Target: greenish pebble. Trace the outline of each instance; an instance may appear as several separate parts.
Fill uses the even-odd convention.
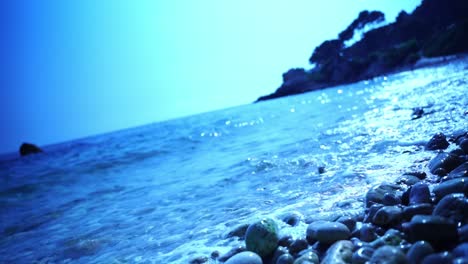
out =
[[[246,246],[247,250],[251,251],[256,253],[262,257],[266,257],[274,252],[278,244],[279,239],[278,234],[278,228],[274,220],[269,218],[265,218],[255,223],[251,224],[248,228],[246,232]]]
[[[344,264],[351,263],[352,259],[353,252],[354,246],[352,242],[347,240],[342,240],[335,243],[327,250],[326,255],[321,264]]]

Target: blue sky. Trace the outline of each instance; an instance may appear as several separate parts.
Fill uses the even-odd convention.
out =
[[[308,67],[308,59],[314,48],[325,40],[335,38],[363,10],[379,10],[385,12],[387,21],[393,21],[401,10],[412,11],[422,1],[418,0],[329,0],[325,1],[303,0],[278,1],[264,0],[176,0],[158,1],[150,0],[128,1],[119,0],[33,1],[20,0],[3,3],[2,32],[4,42],[0,53],[5,59],[2,71],[0,96],[4,99],[0,109],[0,121],[3,132],[0,141],[0,152],[16,151],[22,141],[45,145],[154,122],[253,102],[260,96],[273,92],[281,83],[282,73],[293,67]]]

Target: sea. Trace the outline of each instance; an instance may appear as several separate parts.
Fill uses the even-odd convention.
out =
[[[427,163],[435,153],[424,149],[424,144],[437,132],[448,134],[468,129],[468,61],[467,57],[433,66],[407,71],[328,89],[176,119],[44,147],[45,153],[21,157],[17,154],[0,160],[0,263],[188,263],[198,257],[207,259],[207,263],[221,263],[209,256],[216,250],[221,256],[233,248],[243,245],[245,241],[227,234],[241,226],[269,216],[276,221],[280,229],[280,235],[291,235],[295,238],[304,237],[307,224],[314,220],[359,215],[364,209],[364,195],[369,188],[382,182],[391,182],[407,171],[427,171]],[[297,226],[291,227],[283,221],[289,215],[301,220]],[[419,117],[414,115],[414,108],[421,108],[425,114]]]

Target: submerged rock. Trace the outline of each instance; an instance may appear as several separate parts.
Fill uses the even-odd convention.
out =
[[[258,222],[251,224],[248,228],[245,235],[246,239],[246,246],[247,250],[257,253],[260,257],[265,257],[273,253],[278,245],[279,240],[278,233],[278,228],[274,220],[269,218],[265,218]]]
[[[19,152],[21,156],[25,156],[27,155],[39,153],[44,152],[39,147],[33,144],[29,143],[24,143],[20,146],[19,151]]]
[[[247,251],[236,254],[225,262],[225,264],[263,264],[262,260],[260,257],[260,256],[253,252]]]
[[[400,187],[399,185],[387,183],[384,183],[374,187],[367,192],[366,197],[366,207],[370,207],[372,205],[376,203],[381,204],[383,203],[384,197],[387,193],[396,195],[397,191],[401,188]]]
[[[426,150],[441,150],[446,149],[449,145],[448,141],[446,140],[446,136],[442,133],[437,133],[432,137],[426,145]]]
[[[427,256],[423,259],[422,264],[452,264],[452,262],[453,258],[451,253],[447,252],[443,252],[439,253],[434,253]]]

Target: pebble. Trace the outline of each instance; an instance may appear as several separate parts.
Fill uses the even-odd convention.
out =
[[[442,133],[438,133],[434,135],[425,146],[426,150],[441,150],[446,149],[449,145],[448,141],[446,140],[446,136]]]
[[[242,239],[245,237],[245,234],[249,226],[249,224],[245,224],[241,225],[234,227],[234,229],[229,232],[225,237],[228,238],[234,237],[238,237]]]
[[[292,263],[295,264],[308,264],[310,263],[315,264],[319,264],[319,259],[318,255],[314,252],[310,250],[309,250],[303,254]]]
[[[297,239],[289,246],[289,250],[290,254],[294,255],[305,249],[307,249],[308,245],[307,240],[305,239]]]
[[[450,194],[443,197],[438,203],[433,212],[433,215],[441,216],[449,219],[455,222],[465,224],[468,222],[468,199],[461,193],[453,193],[455,194]]]
[[[302,215],[296,212],[292,213],[291,213],[283,217],[282,221],[291,226],[295,226],[299,224],[299,223],[303,217]]]
[[[373,253],[371,260],[370,258],[369,264],[405,264],[409,263],[405,255],[399,248],[392,246],[382,246]]]
[[[247,251],[236,254],[225,262],[225,264],[263,264],[262,260],[260,256],[253,252]]]
[[[463,257],[468,258],[468,243],[466,242],[459,245],[452,251],[455,258],[456,257],[458,258]]]
[[[230,251],[220,257],[219,260],[222,262],[224,262],[232,257],[237,254],[242,252],[246,251],[245,247],[241,246],[233,248]],[[212,254],[213,255],[214,251]]]
[[[374,249],[370,247],[361,247],[353,253],[352,258],[352,262],[350,263],[357,264],[364,264],[371,259],[372,256],[374,252]]]
[[[277,260],[276,259],[276,264],[292,264],[294,263],[294,259],[292,255],[288,254],[284,254],[280,256],[279,256]]]
[[[389,226],[394,225],[399,223],[402,217],[402,208],[398,206],[384,206],[377,211],[372,219],[372,223],[373,223],[380,226]]]
[[[449,252],[443,252],[441,253],[434,253],[427,256],[423,259],[422,264],[452,264],[453,257],[452,256]]]
[[[428,163],[428,167],[429,167],[431,173],[435,174],[435,171],[440,168],[443,169],[448,172],[452,171],[454,169],[463,163],[463,160],[457,156],[447,153],[440,153]]]
[[[307,240],[312,241],[316,240],[322,243],[327,244],[331,244],[339,240],[348,239],[350,236],[350,232],[347,226],[343,224],[338,222],[322,221],[317,221],[310,224],[307,229]]]
[[[291,245],[294,240],[293,239],[291,235],[285,235],[283,236],[279,239],[278,244],[279,246],[288,247]]]
[[[433,253],[434,253],[434,249],[432,247],[429,242],[423,241],[416,241],[410,248],[407,254],[407,258],[408,258],[410,264],[418,264],[427,256]]]
[[[398,231],[394,229],[389,229],[384,235],[375,240],[369,244],[372,247],[376,249],[382,246],[398,246],[403,241],[402,236],[402,234]]]
[[[353,217],[349,216],[343,216],[339,218],[335,221],[341,223],[347,226],[350,231],[354,230],[356,226],[356,221]]]
[[[395,194],[387,193],[384,196],[382,203],[384,205],[396,205],[401,204],[401,199],[397,196]]]
[[[462,140],[461,141],[459,144],[459,146],[467,155],[468,153],[468,138],[466,138]]]
[[[353,243],[347,240],[342,240],[334,243],[327,251],[325,257],[322,261],[321,264],[331,264],[350,263],[352,260],[354,246]]]
[[[247,230],[245,237],[246,247],[248,251],[251,251],[256,253],[262,257],[265,257],[273,253],[278,245],[279,238],[278,235],[278,228],[274,220],[269,218],[266,218],[250,225]]]
[[[408,186],[411,186],[421,181],[420,178],[417,177],[412,175],[403,175],[399,177],[398,177],[396,181],[394,182],[397,184],[404,184]]]
[[[467,176],[462,178],[458,178],[446,181],[441,183],[434,187],[433,191],[435,195],[437,200],[441,199],[446,195],[453,193],[463,193],[468,196],[468,180]]]
[[[460,228],[459,228],[458,232],[459,234],[459,238],[461,242],[468,242],[468,225],[465,225]]]
[[[407,206],[403,208],[403,218],[407,220],[409,220],[414,216],[419,214],[420,215],[431,215],[433,211],[434,208],[432,204],[428,203],[420,203],[422,204],[417,204],[409,206]]]
[[[429,186],[425,183],[417,183],[411,187],[409,198],[409,203],[410,205],[424,203],[430,203],[431,201],[431,197],[429,189]]]
[[[397,195],[397,193],[400,189],[400,186],[396,184],[387,183],[383,183],[379,185],[372,188],[367,192],[366,197],[366,207],[369,207],[375,203],[382,204],[382,202],[386,193],[394,194]]]
[[[458,237],[457,228],[456,224],[443,217],[437,216],[416,215],[412,218],[411,222],[404,224],[408,232],[408,236],[411,241],[416,241],[423,240],[427,241],[435,248],[443,248],[450,247],[454,242],[458,241]]]
[[[452,179],[464,177],[468,177],[468,162],[464,162],[464,163],[457,167],[448,174],[447,179]]]
[[[375,231],[375,227],[369,224],[363,224],[360,230],[360,239],[365,242],[369,242],[373,241],[378,238],[378,237]]]

